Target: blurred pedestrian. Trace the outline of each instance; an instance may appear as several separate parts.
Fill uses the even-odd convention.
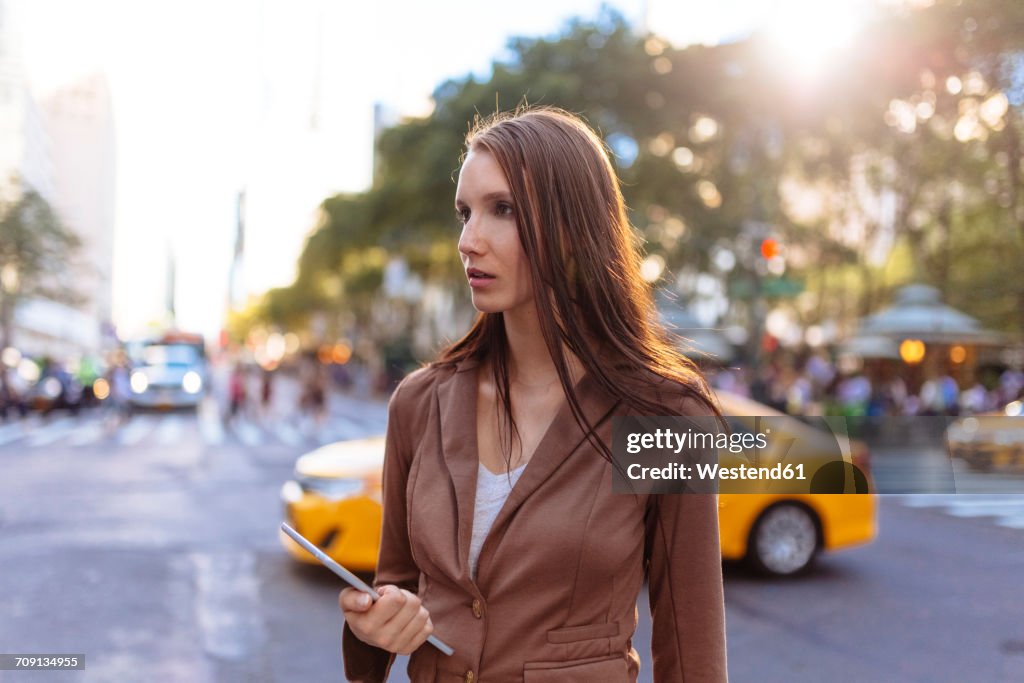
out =
[[[234,421],[243,415],[245,411],[247,400],[246,375],[244,367],[241,362],[236,362],[229,378],[229,406],[228,421]]]
[[[960,393],[959,400],[959,407],[962,414],[972,415],[983,412],[988,408],[988,392],[984,386],[980,381],[976,381],[973,385]]]
[[[794,376],[786,391],[786,412],[792,415],[802,415],[807,414],[812,403],[813,395],[813,388],[811,379],[804,373],[799,373]]]
[[[930,378],[923,383],[919,396],[924,414],[932,416],[953,416],[959,414],[959,388],[955,380],[945,373]]]
[[[273,393],[274,375],[274,371],[269,369],[264,369],[261,376],[260,395],[261,416],[265,420],[271,418]]]
[[[872,393],[872,386],[870,380],[858,371],[841,379],[836,390],[836,398],[843,416],[852,417],[861,417],[867,415]]]
[[[304,414],[311,418],[315,429],[318,430],[322,428],[326,417],[326,383],[323,368],[314,360],[306,372],[301,401]]]
[[[129,419],[132,413],[132,396],[129,365],[125,354],[117,354],[108,372],[108,381],[110,388],[109,404],[110,406],[109,413],[112,426],[116,428]]]
[[[870,411],[872,415],[885,416],[894,416],[904,414],[904,408],[908,395],[906,385],[903,379],[897,374],[893,374],[880,382],[872,396],[872,403],[875,407]]]
[[[1008,368],[1000,375],[998,389],[998,403],[1002,405],[1024,397],[1024,371],[1019,370],[1012,368]]]
[[[821,351],[817,351],[810,356],[805,364],[804,371],[811,380],[816,391],[821,391],[831,383],[836,374],[836,368]]]

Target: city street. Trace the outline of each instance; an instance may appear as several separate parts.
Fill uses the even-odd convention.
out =
[[[339,653],[340,616],[335,601],[340,582],[325,570],[294,564],[278,545],[279,487],[290,473],[296,456],[322,442],[379,433],[384,429],[385,403],[332,395],[329,420],[315,428],[281,414],[223,425],[212,402],[197,413],[140,414],[114,427],[99,412],[0,425],[0,568],[4,589],[0,594],[0,652],[85,653],[86,671],[21,674],[0,671],[0,681],[342,681]],[[988,494],[981,496],[887,496],[881,501],[880,538],[872,545],[824,558],[810,575],[791,581],[765,581],[733,565],[725,567],[731,680],[741,682],[892,682],[982,681],[996,683],[1024,680],[1024,623],[1020,620],[1021,578],[1024,573],[1024,498]],[[637,647],[646,661],[641,680],[649,681],[649,614],[642,597]],[[392,680],[406,680],[401,661]]]
[[[381,540],[380,500],[405,499],[420,581],[438,636],[460,654],[427,669],[470,683],[616,677],[617,662],[600,660],[605,641],[625,650],[641,546],[651,552],[659,653],[686,670],[657,683],[975,683],[1024,682],[1024,0],[876,0],[707,3],[553,0],[538,3],[382,2],[137,3],[126,0],[0,0],[0,682],[281,683],[342,681],[340,577],[294,557],[282,520],[356,571],[374,569]],[[667,502],[595,496],[615,445],[615,491],[721,486],[719,527],[701,510],[679,523]],[[379,479],[390,392],[417,366],[446,367],[403,386],[392,438],[416,451],[402,492]],[[721,603],[707,606],[693,558],[709,558],[717,592],[719,531],[723,561],[727,642],[722,644]],[[639,681],[655,683],[647,586],[637,599]],[[17,655],[84,658],[82,670],[13,672]],[[485,568],[480,605],[456,591],[445,577],[479,562]],[[728,435],[707,419],[650,423],[644,415],[698,412],[716,392]],[[607,442],[573,439],[578,422],[626,413]],[[512,468],[537,453],[535,466],[477,487],[474,472]],[[389,680],[407,683],[408,656],[397,658]],[[661,554],[685,571],[658,572]],[[503,544],[492,554],[483,527]]]

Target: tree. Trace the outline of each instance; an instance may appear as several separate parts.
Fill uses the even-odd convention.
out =
[[[81,239],[63,223],[48,202],[30,186],[14,191],[15,199],[0,202],[0,335],[0,347],[5,348],[11,344],[13,335],[13,314],[19,303],[28,298],[42,298],[73,304],[81,303],[81,297],[74,289],[74,271],[71,265],[81,246]]]
[[[572,21],[557,36],[512,39],[507,60],[495,63],[489,78],[466,77],[445,82],[435,89],[433,114],[404,121],[379,136],[374,184],[368,193],[330,197],[322,204],[322,224],[307,242],[292,293],[302,309],[362,319],[384,303],[378,279],[354,264],[380,264],[380,250],[403,258],[423,281],[458,283],[457,230],[451,206],[463,135],[475,117],[522,103],[556,105],[583,115],[606,141],[621,179],[632,222],[648,253],[665,262],[665,284],[716,279],[731,296],[731,318],[756,333],[762,300],[778,306],[804,283],[808,285],[799,305],[804,322],[851,321],[882,304],[890,290],[909,278],[924,279],[946,292],[952,305],[968,305],[985,324],[1004,329],[1024,329],[1024,284],[1015,272],[1024,252],[1024,191],[1021,184],[1024,89],[1024,6],[1015,0],[938,0],[928,8],[893,7],[880,11],[862,34],[871,48],[854,50],[840,60],[810,98],[770,60],[772,47],[759,36],[721,46],[674,49],[655,35],[640,35],[616,13],[606,10],[593,21]],[[757,246],[766,230],[786,248],[785,283],[759,259]],[[821,199],[818,212],[798,211],[791,192],[814,191]],[[467,305],[466,287],[453,287],[458,305]],[[736,258],[715,259],[723,251]]]

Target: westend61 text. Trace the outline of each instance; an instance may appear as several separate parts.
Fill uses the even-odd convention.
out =
[[[743,464],[735,467],[722,467],[717,464],[698,463],[692,466],[679,463],[672,463],[663,467],[644,467],[635,463],[628,466],[627,473],[632,480],[690,480],[696,478],[702,480],[805,480],[804,464],[785,464],[779,463],[769,467],[756,467]]]
[[[734,454],[753,448],[763,449],[767,447],[767,438],[765,434],[735,433],[730,434],[694,431],[676,432],[670,429],[657,429],[652,432],[636,432],[628,434],[626,451],[630,454],[638,454],[643,449],[656,449],[660,450],[671,449],[677,454],[685,448],[699,449],[704,448],[727,449]]]

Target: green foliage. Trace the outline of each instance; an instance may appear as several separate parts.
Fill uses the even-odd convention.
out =
[[[850,320],[882,304],[893,289],[911,279],[923,279],[942,288],[951,304],[966,307],[990,326],[1024,331],[1024,281],[1016,275],[1024,253],[1024,123],[1024,5],[1016,0],[941,0],[925,10],[900,7],[879,14],[862,35],[862,46],[837,63],[809,96],[771,59],[773,47],[759,37],[721,46],[674,49],[655,36],[641,36],[615,13],[605,9],[594,21],[571,21],[558,36],[510,40],[507,58],[483,82],[471,76],[442,83],[434,92],[434,111],[429,117],[406,120],[379,136],[374,186],[363,194],[334,196],[323,201],[321,226],[308,238],[294,286],[268,294],[264,315],[281,324],[321,310],[366,323],[380,299],[385,255],[401,256],[424,281],[460,283],[452,203],[464,135],[475,118],[525,103],[556,105],[583,115],[606,140],[621,178],[630,216],[648,251],[665,257],[668,277],[681,273],[713,273],[737,297],[743,311],[757,309],[741,299],[775,296],[757,285],[765,275],[756,247],[767,232],[787,247],[786,287],[778,288],[778,300],[789,299],[800,285],[799,304],[808,322],[836,315]],[[1006,93],[1011,105],[998,122],[978,119],[978,128],[968,137],[963,116],[997,93]],[[789,184],[793,194],[823,198],[819,212],[800,211],[783,186]],[[734,252],[736,267],[717,272],[711,256],[722,248]],[[951,77],[965,84],[959,92],[946,84]]]
[[[10,343],[14,310],[23,298],[40,297],[71,304],[79,304],[82,300],[74,287],[74,260],[81,246],[81,239],[63,224],[49,203],[31,187],[23,187],[15,180],[10,187],[4,188],[4,195],[13,199],[0,200],[0,298],[0,349]]]
[[[17,193],[17,200],[0,202],[0,269],[17,272],[17,296],[38,296],[67,301],[77,300],[72,289],[74,272],[67,266],[81,247],[81,239],[63,224],[49,203],[33,189],[25,188]]]

